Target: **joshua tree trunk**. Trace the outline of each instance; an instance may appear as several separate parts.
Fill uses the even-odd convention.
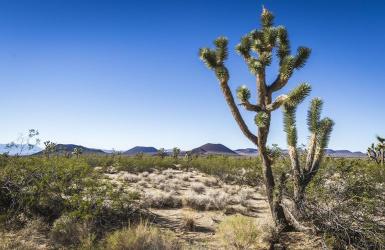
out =
[[[263,145],[263,142],[259,142],[262,144],[258,144],[259,154],[260,152],[260,157],[262,161],[262,167],[265,184],[265,188],[272,216],[274,220],[277,227],[281,229],[286,229],[289,224],[285,216],[284,211],[281,204],[282,200],[280,195],[278,195],[279,189],[277,193],[277,188],[275,182],[272,170],[271,161],[268,156],[266,145]]]

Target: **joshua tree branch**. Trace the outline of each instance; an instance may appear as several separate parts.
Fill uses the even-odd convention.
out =
[[[314,132],[310,137],[309,142],[307,155],[305,168],[304,169],[306,172],[309,171],[312,166],[313,161],[315,153],[316,145],[316,135]]]
[[[263,108],[264,107],[269,103],[266,103],[267,100],[266,99],[267,95],[266,90],[267,86],[266,88],[265,71],[265,70],[264,68],[260,70],[257,75],[257,84],[258,96],[260,104]]]
[[[275,92],[281,89],[287,84],[288,80],[289,79],[285,80],[284,80],[280,77],[282,76],[278,76],[274,82],[268,87],[268,91],[271,95],[274,91]]]
[[[258,105],[252,104],[247,100],[246,100],[241,103],[239,104],[243,106],[244,106],[245,109],[249,111],[259,112],[262,111],[261,107]]]
[[[275,110],[281,107],[287,99],[288,98],[287,95],[281,95],[277,97],[272,103],[267,105],[265,110],[270,112]]]
[[[252,133],[250,131],[243,119],[236,104],[235,103],[232,93],[228,85],[227,81],[220,81],[220,85],[225,98],[228,105],[233,116],[244,135],[252,142],[256,145],[257,145],[258,141],[258,137]]]

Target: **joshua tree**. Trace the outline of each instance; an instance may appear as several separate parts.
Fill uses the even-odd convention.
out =
[[[228,69],[225,65],[225,61],[228,56],[228,40],[224,37],[219,37],[214,41],[215,49],[205,48],[200,49],[200,57],[207,67],[215,72],[226,101],[232,114],[244,135],[253,143],[258,147],[263,167],[263,173],[267,195],[271,211],[276,225],[284,229],[288,224],[281,201],[281,193],[279,189],[281,185],[276,185],[272,169],[273,158],[266,144],[269,132],[271,117],[271,113],[284,105],[295,106],[303,100],[310,93],[310,85],[304,83],[300,85],[288,94],[279,96],[273,101],[273,94],[283,88],[288,82],[294,71],[303,67],[310,55],[311,49],[304,47],[298,47],[296,55],[291,55],[290,45],[286,29],[282,26],[273,26],[274,15],[264,7],[261,16],[261,23],[262,27],[258,30],[254,30],[242,37],[240,43],[236,46],[236,50],[244,59],[252,75],[256,77],[257,97],[257,104],[250,103],[251,92],[246,86],[242,86],[237,89],[237,96],[241,105],[247,110],[256,113],[255,118],[258,134],[253,134],[249,129],[240,113],[229,86],[229,79],[230,77]],[[272,58],[275,51],[278,58],[279,70],[277,77],[272,83],[268,84],[266,78],[266,69],[272,62]]]
[[[304,199],[306,188],[318,171],[324,154],[325,149],[327,146],[334,123],[331,119],[328,118],[320,119],[323,102],[318,98],[314,98],[311,102],[309,110],[308,109],[307,123],[310,134],[305,163],[301,164],[299,157],[297,143],[296,114],[297,105],[303,100],[298,100],[294,102],[287,102],[283,104],[284,120],[284,129],[287,135],[288,150],[291,162],[292,175],[294,191],[294,199],[297,212],[300,212]]]
[[[142,152],[137,153],[135,156],[137,157],[135,158],[142,159],[143,159],[144,153]]]
[[[177,160],[179,155],[181,151],[179,148],[175,147],[173,149],[173,155],[172,155],[175,160]]]
[[[50,141],[45,141],[44,144],[45,146],[44,153],[48,159],[50,156],[50,154],[55,152],[57,148],[56,149],[57,145],[57,144]]]
[[[385,157],[385,138],[378,136],[376,137],[378,141],[377,145],[376,145],[373,143],[367,150],[368,157],[373,160],[378,164],[384,165]]]
[[[78,158],[79,158],[79,157],[83,152],[83,150],[81,148],[78,147],[74,148],[74,149],[72,153],[74,155]]]
[[[167,153],[166,153],[164,148],[160,148],[157,153],[158,156],[162,159],[164,159],[167,155]]]

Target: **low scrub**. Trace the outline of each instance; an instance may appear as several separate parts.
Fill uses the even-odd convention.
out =
[[[228,217],[223,221],[219,225],[216,233],[216,237],[221,244],[224,249],[232,250],[236,250],[259,249],[260,245],[259,240],[262,234],[260,229],[256,224],[254,219],[240,215],[235,215]]]
[[[161,230],[148,224],[147,222],[143,222],[138,225],[126,228],[116,231],[109,235],[106,239],[105,248],[108,250],[178,250],[182,248],[181,244],[171,231]]]

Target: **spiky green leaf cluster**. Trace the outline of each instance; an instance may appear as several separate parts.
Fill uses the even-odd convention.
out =
[[[251,42],[250,37],[248,36],[243,36],[241,39],[240,43],[236,46],[236,52],[241,55],[245,58],[248,58],[250,56]]]
[[[285,106],[295,107],[299,104],[309,95],[311,90],[311,86],[307,83],[302,83],[290,92],[288,95],[287,101],[285,102]]]
[[[295,147],[297,143],[297,138],[296,119],[296,106],[294,106],[284,105],[283,111],[284,115],[284,131],[286,132],[288,145],[291,146]]]
[[[268,10],[265,8],[264,7],[262,13],[261,17],[261,21],[263,28],[267,28],[272,26],[273,25],[274,17],[273,13]]]
[[[317,136],[317,142],[318,146],[322,149],[324,149],[327,147],[334,124],[334,122],[329,118],[323,118],[319,123],[319,130]]]
[[[205,63],[207,67],[215,72],[217,77],[220,81],[227,81],[229,78],[229,74],[227,69],[224,65],[224,61],[227,59],[228,55],[228,42],[227,38],[223,37],[218,37],[214,42],[215,47],[216,45],[216,49],[214,50],[207,48],[201,48],[199,51],[199,55],[201,60]]]
[[[224,62],[227,58],[228,56],[227,45],[228,47],[228,42],[227,38],[223,37],[218,37],[214,42],[214,43],[216,47],[216,58],[219,64]]]
[[[255,117],[255,123],[258,127],[262,128],[267,126],[268,121],[269,117],[267,113],[263,112],[258,112],[256,116]]]
[[[303,47],[299,47],[297,51],[297,55],[296,55],[294,64],[294,68],[299,69],[303,67],[306,63],[307,59],[309,58],[311,53],[311,49],[309,48]]]
[[[320,98],[314,98],[311,102],[310,108],[309,108],[307,116],[307,124],[310,132],[315,133],[316,133],[319,127],[319,125],[321,114],[323,102]]]
[[[246,102],[250,99],[251,95],[250,90],[244,85],[241,86],[237,88],[237,91],[236,89],[238,99],[242,102]]]
[[[277,29],[277,42],[278,46],[277,55],[279,58],[281,63],[285,57],[289,56],[291,52],[289,39],[288,38],[288,34],[286,29],[282,26],[278,26]]]
[[[285,56],[280,62],[279,74],[281,79],[283,80],[287,80],[292,76],[294,69],[295,62],[295,58],[293,56],[289,55],[287,56]]]
[[[215,69],[217,66],[216,53],[208,48],[202,48],[199,50],[199,54],[200,58],[205,64],[209,69]]]

